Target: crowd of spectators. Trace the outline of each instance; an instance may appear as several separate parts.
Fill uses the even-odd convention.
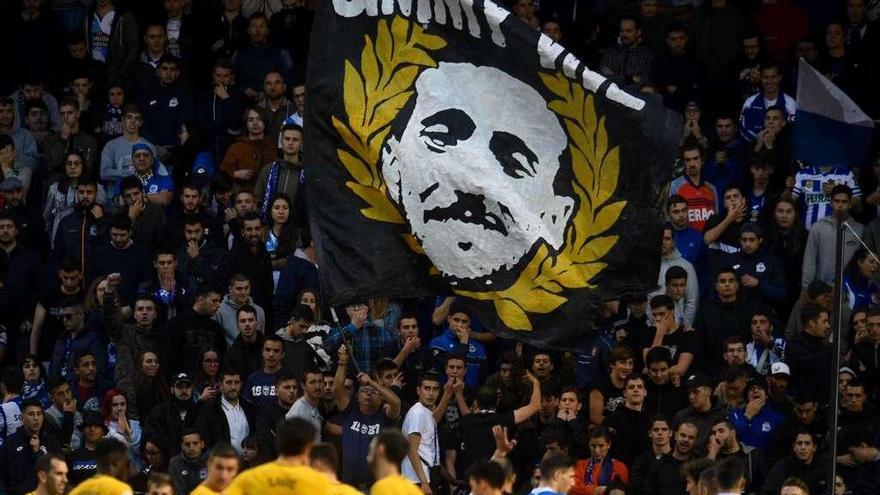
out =
[[[364,491],[378,472],[399,472],[426,493],[502,493],[495,459],[509,471],[503,490],[521,493],[672,495],[740,491],[759,495],[880,494],[880,296],[880,217],[880,155],[853,169],[834,163],[806,164],[791,158],[797,106],[797,60],[807,59],[875,119],[879,113],[880,2],[873,0],[604,0],[517,0],[508,6],[519,19],[564,45],[620,87],[683,113],[680,154],[664,205],[666,215],[657,291],[602,302],[596,332],[586,332],[580,351],[540,349],[501,339],[454,297],[371,299],[332,309],[322,297],[316,252],[305,217],[321,198],[307,196],[301,155],[306,94],[305,72],[315,0],[23,0],[0,2],[0,119],[0,494],[24,494],[46,484],[65,464],[70,487],[86,481],[114,455],[103,438],[121,441],[132,469],[129,483],[141,493],[160,472],[177,495],[191,493],[228,458],[238,456],[244,469],[277,457],[279,419],[298,418],[315,441],[338,445],[341,460],[315,446],[314,467]],[[836,229],[847,221],[841,315],[832,314]],[[830,411],[833,349],[827,338],[833,317],[842,318],[838,411]],[[374,439],[384,446],[385,464],[366,463]],[[399,427],[408,443],[401,448],[379,432]],[[833,460],[839,473],[833,487],[826,484]],[[829,433],[828,417],[839,412],[838,431]],[[837,451],[828,452],[830,434],[837,437]]]

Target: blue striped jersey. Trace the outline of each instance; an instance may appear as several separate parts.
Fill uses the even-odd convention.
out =
[[[861,191],[851,171],[843,167],[835,166],[823,174],[818,167],[813,166],[802,169],[795,175],[795,184],[791,195],[796,199],[802,199],[802,210],[804,214],[804,225],[807,230],[822,218],[831,215],[832,211],[830,197],[823,192],[822,184],[830,180],[837,184],[843,184],[848,186],[852,189],[853,197],[861,197]]]

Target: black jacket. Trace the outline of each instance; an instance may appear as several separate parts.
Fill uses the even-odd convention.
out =
[[[67,256],[74,256],[88,264],[91,253],[96,247],[105,243],[108,237],[108,229],[105,221],[106,214],[97,220],[90,211],[86,212],[77,206],[71,213],[61,220],[55,234],[52,246],[53,250],[53,259],[57,262]]]
[[[792,390],[796,396],[800,393],[814,391],[817,395],[817,399],[821,402],[827,402],[830,395],[830,387],[828,383],[828,371],[831,367],[832,350],[827,340],[821,337],[816,337],[804,332],[789,340],[787,346],[785,360],[790,367],[792,382]]]
[[[224,368],[240,371],[242,382],[261,366],[261,356],[263,341],[263,336],[258,333],[256,342],[250,344],[245,342],[240,334],[236,338],[227,352],[224,362]]]
[[[644,485],[644,495],[685,495],[685,481],[680,473],[681,467],[685,462],[680,461],[674,458],[671,453],[662,456],[650,471]]]
[[[766,478],[760,491],[760,495],[777,495],[786,479],[793,477],[803,481],[808,485],[810,494],[824,494],[827,483],[827,462],[823,457],[815,456],[812,463],[808,464],[802,462],[793,455],[789,455],[776,463]]]
[[[720,371],[723,362],[723,341],[728,337],[736,335],[741,337],[748,343],[751,335],[750,325],[752,313],[745,303],[738,297],[736,301],[728,303],[720,301],[715,295],[701,303],[694,324],[695,329],[703,338],[703,351],[697,364],[712,377]]]
[[[26,434],[24,428],[20,428],[16,433],[6,438],[0,451],[0,488],[6,495],[20,495],[34,490],[37,485],[35,466],[37,460],[46,453],[61,454],[61,446],[53,430],[46,425],[39,433],[42,449],[35,453],[30,449],[30,436]]]
[[[185,250],[186,245],[184,235],[186,215],[180,202],[175,202],[172,206],[166,225],[165,238],[170,245],[177,247],[181,247]],[[203,208],[193,215],[200,217],[204,231],[204,237],[216,248],[226,251],[228,250],[227,242],[223,227],[223,222],[215,215]]]
[[[144,438],[156,438],[169,448],[168,456],[177,455],[180,451],[181,438],[184,430],[195,427],[199,413],[199,404],[189,401],[181,404],[187,411],[185,417],[181,419],[177,403],[173,400],[158,404],[149,412],[144,428]]]
[[[610,455],[614,458],[624,462],[627,466],[631,466],[635,458],[648,447],[649,414],[646,410],[636,411],[625,407],[618,407],[604,422],[605,426],[614,428],[617,432],[615,440],[612,444]]]
[[[167,350],[164,354],[168,356],[165,372],[169,377],[180,372],[195,372],[202,365],[199,361],[201,350],[208,346],[214,346],[220,353],[221,360],[227,348],[224,331],[220,325],[210,317],[201,315],[191,309],[168,321],[162,331],[163,339],[167,346]]]
[[[229,273],[244,273],[251,281],[251,296],[258,305],[263,308],[266,314],[266,322],[273,322],[272,314],[274,283],[271,257],[262,245],[258,245],[256,254],[251,252],[245,242],[237,242],[230,257]]]
[[[740,449],[732,454],[719,453],[716,459],[719,462],[729,457],[735,457],[741,460],[745,467],[745,475],[747,483],[745,493],[757,493],[763,485],[768,473],[768,467],[763,454],[757,449],[740,443]]]
[[[230,434],[229,425],[225,414],[222,408],[222,397],[218,397],[205,405],[202,409],[196,424],[196,427],[201,433],[206,445],[214,445],[219,442],[230,443]],[[247,419],[250,433],[256,432],[256,418],[260,407],[240,399],[239,403],[243,410]]]

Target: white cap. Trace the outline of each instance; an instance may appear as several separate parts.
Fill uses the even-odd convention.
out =
[[[785,375],[790,376],[790,368],[786,363],[782,362],[777,362],[772,364],[770,370],[772,375],[782,374]]]

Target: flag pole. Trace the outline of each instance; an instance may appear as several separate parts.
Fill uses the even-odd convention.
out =
[[[850,225],[845,221],[838,221],[836,235],[835,270],[831,330],[828,338],[832,348],[832,363],[830,372],[831,392],[829,407],[829,432],[828,459],[830,464],[828,472],[829,479],[826,486],[832,490],[835,485],[836,473],[837,432],[839,411],[839,382],[838,378],[840,365],[840,357],[842,349],[843,321],[842,308],[844,304],[843,299],[845,292],[843,291],[845,234]]]

